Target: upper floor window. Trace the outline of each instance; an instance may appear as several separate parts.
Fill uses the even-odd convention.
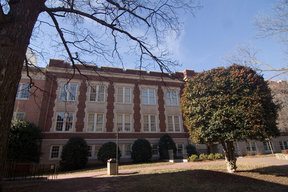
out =
[[[117,90],[117,103],[127,104],[131,104],[132,96],[132,89],[128,87],[118,87]]]
[[[145,115],[143,116],[144,120],[144,125],[143,123],[144,129],[143,128],[144,132],[156,132],[157,128],[156,119],[156,115]]]
[[[62,113],[57,113],[56,126],[56,131],[71,131],[73,127],[73,113],[66,113],[60,112]]]
[[[142,104],[148,104],[155,105],[156,103],[156,96],[155,89],[150,89],[146,88],[148,89],[144,88],[146,89],[142,89]]]
[[[105,101],[106,89],[104,85],[94,85],[96,86],[91,86],[90,89],[90,101],[99,102],[103,102]]]
[[[90,113],[92,114],[88,114],[88,124],[87,131],[90,132],[101,132],[103,131],[104,119],[104,114],[102,113]]]
[[[177,91],[173,90],[167,90],[166,95],[166,105],[173,106],[177,106],[179,105],[179,101]]]
[[[28,84],[20,83],[18,86],[17,94],[16,95],[16,99],[29,99],[30,93],[30,85]]]
[[[60,96],[60,100],[65,101],[75,101],[76,99],[77,88],[77,84],[72,84],[68,83],[70,84],[61,84]]]
[[[179,116],[168,116],[168,131],[171,132],[180,132],[180,120]]]
[[[132,121],[131,117],[131,114],[117,114],[117,127],[118,131],[123,132],[130,132],[131,130],[131,124],[132,126],[131,119]]]

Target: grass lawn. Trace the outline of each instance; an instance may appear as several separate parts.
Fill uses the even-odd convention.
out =
[[[126,165],[120,167],[120,172],[125,172],[125,170],[139,170],[120,177],[94,177],[76,178],[60,180],[41,181],[11,182],[4,183],[4,192],[22,192],[26,191],[32,192],[37,191],[46,192],[51,191],[72,192],[76,191],[81,192],[92,192],[96,191],[103,192],[160,192],[164,191],[183,192],[213,191],[218,192],[247,192],[251,191],[268,192],[288,192],[288,166],[266,166],[258,163],[250,164],[243,162],[238,164],[238,172],[234,174],[226,173],[224,161],[219,161],[219,163],[208,164],[204,162],[202,163],[186,163],[184,167],[169,169],[169,163]],[[97,172],[104,170],[90,170],[86,172],[94,171]],[[162,169],[156,169],[162,165]]]

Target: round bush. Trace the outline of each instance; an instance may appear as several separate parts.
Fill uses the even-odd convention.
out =
[[[71,137],[68,141],[64,146],[61,155],[60,168],[63,170],[72,170],[81,169],[85,167],[88,161],[88,146],[86,142],[83,138],[76,136],[75,137]]]
[[[160,159],[169,159],[169,155],[168,150],[174,149],[173,150],[174,158],[176,155],[176,147],[175,143],[171,137],[167,134],[166,134],[164,135],[163,135],[160,139],[158,144],[159,148]]]
[[[131,157],[132,158],[134,163],[147,162],[149,162],[151,160],[152,154],[152,149],[150,143],[145,139],[138,139],[133,143]]]
[[[20,121],[16,120],[18,121],[13,121],[11,127],[9,136],[8,151],[7,155],[9,160],[15,162],[34,162],[38,163],[39,162],[39,158],[41,154],[41,141],[42,137],[41,135],[41,131],[37,126],[32,123],[29,123],[24,121]]]
[[[198,160],[198,155],[194,154],[190,156],[189,159],[190,162],[193,162]]]
[[[214,159],[222,159],[223,158],[222,154],[218,153],[217,152],[214,156]]]
[[[209,160],[214,160],[215,158],[214,154],[212,153],[210,153],[207,158]]]
[[[199,160],[207,160],[208,156],[207,154],[200,154],[199,156]]]
[[[198,155],[197,154],[197,151],[195,146],[191,144],[188,144],[186,147],[186,149],[188,157],[189,157],[194,154]]]
[[[99,160],[105,163],[111,158],[116,158],[116,143],[112,142],[108,142],[104,144],[103,144],[99,150],[97,156],[98,160]],[[119,160],[121,156],[121,153],[118,146],[118,160]]]

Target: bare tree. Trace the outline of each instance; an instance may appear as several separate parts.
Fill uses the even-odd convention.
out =
[[[124,45],[135,51],[139,57],[139,62],[140,68],[147,59],[158,65],[161,71],[166,71],[171,72],[169,66],[176,64],[168,57],[166,50],[159,50],[160,45],[166,35],[171,31],[179,32],[180,23],[178,13],[184,10],[193,13],[194,9],[198,7],[193,0],[160,0],[156,1],[152,0],[81,0],[1,0],[0,9],[0,122],[0,177],[2,177],[7,140],[17,88],[19,82],[21,77],[21,72],[25,58],[25,53],[32,37],[41,38],[43,32],[50,33],[50,30],[38,32],[43,26],[50,27],[56,30],[58,34],[58,39],[52,39],[63,46],[69,62],[71,62],[75,72],[81,73],[75,63],[87,64],[84,59],[88,55],[94,55],[94,59],[100,57],[112,62],[111,58],[116,58],[121,62],[123,57],[122,52],[118,50],[121,43],[131,42]],[[41,53],[41,48],[40,50],[32,46],[33,53]]]
[[[288,48],[288,0],[282,0],[274,5],[272,15],[260,15],[256,17],[254,22],[258,29],[257,36],[262,38],[271,37],[277,37],[280,43],[285,45],[284,46]],[[271,79],[277,76],[283,75],[288,73],[288,67],[287,63],[281,67],[277,67],[273,64],[263,62],[261,59],[257,58],[257,53],[256,49],[251,46],[243,45],[245,46],[239,46],[235,52],[231,55],[224,59],[230,63],[236,63],[245,65],[249,65],[255,68],[256,70],[264,72],[275,72],[275,75],[272,76]],[[285,52],[288,54],[288,51]]]

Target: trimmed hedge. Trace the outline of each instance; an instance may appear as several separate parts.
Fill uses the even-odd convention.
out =
[[[169,155],[168,150],[174,149],[173,150],[174,158],[176,155],[176,145],[172,138],[168,134],[164,134],[160,139],[158,144],[159,148],[159,151],[160,159],[169,159]]]
[[[188,157],[189,157],[194,154],[198,155],[196,154],[198,154],[195,146],[191,144],[188,144],[186,147],[186,149]]]
[[[83,138],[76,136],[73,137],[72,136],[64,146],[61,155],[60,168],[63,170],[75,170],[85,168],[86,165],[88,161],[88,146],[86,142]]]
[[[134,163],[147,162],[149,162],[151,160],[152,154],[152,149],[149,141],[145,139],[138,139],[134,141],[132,148],[131,158],[132,158]]]
[[[105,163],[111,158],[116,158],[116,143],[112,142],[106,142],[108,143],[104,143],[99,150],[97,156],[98,160],[99,160]],[[120,159],[121,155],[121,153],[119,149],[119,145],[118,148],[118,160]]]

